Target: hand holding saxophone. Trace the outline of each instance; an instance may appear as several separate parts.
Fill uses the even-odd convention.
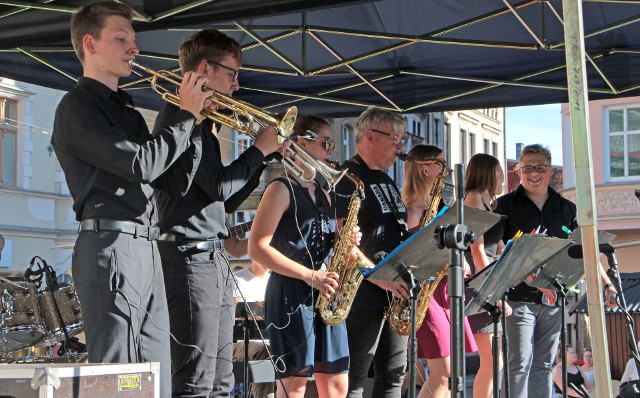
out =
[[[210,95],[205,91],[203,91],[203,87],[209,80],[197,73],[191,72],[186,72],[183,77],[182,81],[179,88],[180,100],[180,108],[191,112],[197,119],[201,118],[200,114],[205,106],[205,101],[209,102],[208,106],[212,104],[207,99]]]
[[[318,290],[321,294],[327,298],[334,294],[338,287],[339,275],[335,272],[316,271],[311,272],[309,280],[304,281],[313,288]]]
[[[408,286],[403,282],[391,282],[380,280],[373,280],[369,279],[369,281],[377,286],[382,288],[392,293],[395,298],[400,299],[409,299],[409,295]]]

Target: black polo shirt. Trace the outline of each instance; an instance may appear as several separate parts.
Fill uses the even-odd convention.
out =
[[[502,221],[504,229],[503,239],[505,243],[519,231],[526,233],[540,228],[540,232],[546,230],[549,237],[567,238],[568,234],[561,228],[565,226],[572,231],[578,227],[577,218],[577,209],[574,203],[566,199],[550,187],[548,189],[549,196],[541,211],[530,198],[526,196],[524,188],[520,185],[517,189],[497,199],[497,205],[494,212],[508,217]],[[529,287],[525,282],[521,283],[509,293],[509,300],[536,303],[541,303],[542,293],[537,288]]]
[[[76,86],[63,97],[56,111],[52,139],[52,144],[65,175],[74,202],[73,207],[78,221],[91,218],[102,218],[135,222],[146,225],[151,225],[154,211],[151,201],[153,190],[149,184],[166,171],[169,167],[191,144],[189,139],[196,118],[189,112],[182,110],[169,119],[158,135],[152,137],[141,114],[134,109],[131,96],[122,90],[115,92],[103,84],[91,78],[81,77]],[[193,175],[187,169],[168,189],[174,194],[180,194],[179,189],[186,190]],[[193,161],[189,167],[193,170]]]

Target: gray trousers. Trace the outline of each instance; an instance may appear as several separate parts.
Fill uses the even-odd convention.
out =
[[[72,260],[73,279],[82,310],[89,362],[117,363],[160,362],[160,391],[162,398],[171,396],[170,375],[169,322],[161,264],[156,244],[143,238],[135,238],[131,235],[107,231],[83,231],[77,239]]]
[[[554,360],[559,341],[559,337],[561,325],[561,315],[559,306],[552,307],[541,304],[533,304],[520,302],[508,301],[513,310],[512,315],[506,317],[506,331],[509,343],[508,347],[509,353],[508,357],[510,392],[510,398],[525,398],[529,397],[544,398],[552,396],[552,372]]]
[[[207,252],[195,254],[187,254],[194,248],[190,245],[178,246],[174,243],[160,241],[158,245],[162,258],[172,334],[178,342],[171,340],[172,379],[173,397],[208,397],[229,396],[234,384],[232,357],[233,347],[233,327],[235,316],[235,304],[233,300],[234,281],[231,275],[227,258],[223,251]]]
[[[359,398],[363,396],[363,390],[368,374],[369,369],[373,361],[374,373],[374,385],[371,397],[376,398],[384,397],[389,398],[401,398],[401,387],[407,364],[407,347],[408,337],[399,335],[392,329],[384,318],[383,310],[373,311],[351,312],[346,320],[348,336],[350,360],[349,377],[349,388],[347,398]]]

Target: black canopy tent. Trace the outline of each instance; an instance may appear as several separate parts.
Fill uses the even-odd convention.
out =
[[[140,12],[135,23],[141,53],[137,62],[156,69],[177,67],[176,57],[179,44],[196,29],[210,27],[221,29],[244,45],[244,62],[238,98],[277,112],[293,104],[298,105],[302,112],[335,116],[356,115],[366,106],[375,105],[404,112],[433,111],[568,102],[561,1],[530,0],[512,4],[508,1],[431,1],[409,0],[359,1],[270,1],[230,0],[189,2],[181,1],[128,1]],[[0,2],[0,74],[9,78],[66,90],[72,87],[82,70],[68,41],[69,10],[88,1],[60,1],[43,3],[19,1]],[[640,4],[636,1],[584,2],[589,95],[591,99],[638,95],[640,84],[640,37],[637,27],[640,16]],[[122,82],[133,93],[137,106],[159,108],[161,100],[148,88],[148,83],[134,77]],[[20,12],[20,6],[44,7]]]
[[[586,98],[594,99],[639,95],[640,71],[637,67],[640,48],[640,0],[536,0],[513,2],[509,0],[383,0],[379,1],[299,0],[217,0],[176,1],[133,0],[129,2],[138,12],[135,27],[142,52],[137,61],[155,69],[174,68],[177,49],[182,40],[195,29],[210,27],[220,28],[243,44],[244,64],[238,98],[277,112],[295,103],[304,112],[331,116],[356,115],[366,106],[375,105],[403,112],[417,112],[569,102],[576,167],[576,189],[585,256],[590,311],[596,361],[609,365],[604,340],[604,323],[597,271],[596,216]],[[82,71],[68,42],[68,13],[76,6],[92,1],[0,1],[0,76],[61,89],[70,89]],[[161,102],[145,80],[133,77],[123,80],[123,86],[131,90],[137,105],[157,109]],[[597,371],[597,395],[609,395],[608,365]]]

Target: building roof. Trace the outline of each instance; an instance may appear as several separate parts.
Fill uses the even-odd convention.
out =
[[[640,272],[636,272],[632,273],[621,273],[620,276],[622,285],[622,289],[629,313],[640,313]],[[583,294],[578,300],[574,306],[570,310],[570,314],[577,313],[588,313],[586,294]],[[610,309],[606,308],[605,313],[621,313],[620,308]]]

